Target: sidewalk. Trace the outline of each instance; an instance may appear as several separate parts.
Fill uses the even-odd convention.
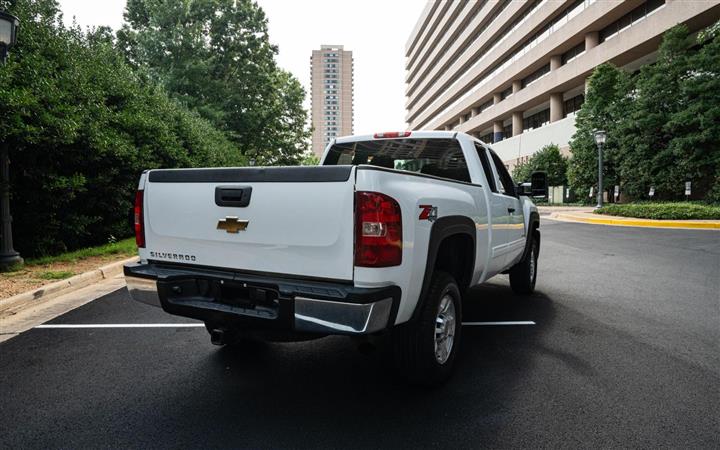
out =
[[[661,220],[634,218],[595,214],[591,212],[595,209],[591,207],[539,207],[540,215],[547,219],[567,222],[584,223],[602,225],[634,227],[666,228],[687,229],[716,230],[720,230],[720,220]]]

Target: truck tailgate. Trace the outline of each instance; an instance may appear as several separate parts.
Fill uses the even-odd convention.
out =
[[[315,167],[154,170],[149,172],[144,190],[146,248],[144,254],[146,259],[257,272],[345,280],[353,280],[353,224],[354,174],[352,166],[319,166]]]

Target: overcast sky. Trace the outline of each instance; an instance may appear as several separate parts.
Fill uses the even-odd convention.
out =
[[[278,64],[294,74],[305,87],[309,97],[310,86],[310,62],[311,50],[319,48],[321,44],[344,45],[346,50],[352,50],[355,61],[355,133],[362,134],[393,130],[405,130],[404,46],[425,4],[425,0],[257,0],[268,16],[270,40],[279,47]],[[122,25],[125,0],[59,0],[67,24],[71,23],[74,17],[81,26],[107,25],[116,30]],[[309,98],[305,106],[309,111]]]

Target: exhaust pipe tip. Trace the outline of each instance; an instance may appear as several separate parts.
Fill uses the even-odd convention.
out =
[[[225,345],[226,341],[225,331],[221,329],[214,329],[210,331],[211,344],[220,346]]]

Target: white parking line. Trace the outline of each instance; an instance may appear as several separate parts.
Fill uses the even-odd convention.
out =
[[[33,328],[50,329],[60,329],[83,328],[177,328],[200,327],[205,327],[204,323],[152,323],[150,324],[53,324],[39,325]]]
[[[101,329],[102,328],[189,328],[204,327],[204,323],[150,323],[146,324],[47,324],[35,326],[34,328],[43,329],[80,329],[84,328],[88,329],[95,328]],[[463,322],[463,326],[498,326],[511,325],[515,326],[520,325],[535,325],[535,321],[500,321],[498,322]]]
[[[533,325],[537,324],[533,321],[501,321],[497,322],[463,322],[463,326],[494,326],[515,325]]]

